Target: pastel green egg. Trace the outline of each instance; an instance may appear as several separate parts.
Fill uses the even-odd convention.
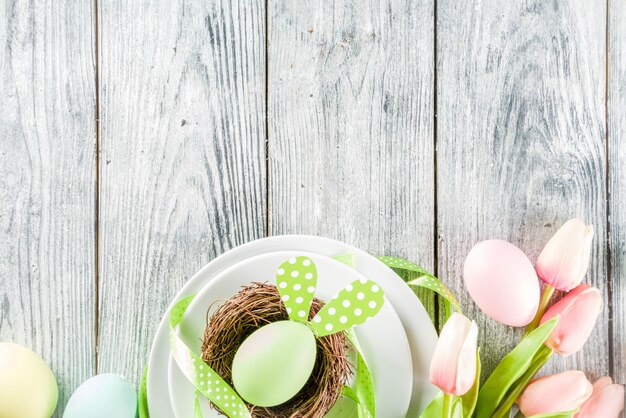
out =
[[[135,418],[137,411],[137,395],[135,389],[132,384],[120,376],[113,374],[100,374],[86,381],[74,392],[67,405],[62,418],[109,418],[113,417],[118,418]]]
[[[359,415],[358,406],[356,402],[349,398],[345,396],[340,396],[336,403],[331,409],[325,416],[325,418],[357,418]]]
[[[291,321],[278,321],[262,327],[249,336],[242,344],[238,350],[233,361],[232,376],[235,388],[242,398],[253,405],[267,407],[279,405],[289,400],[299,392],[310,377],[315,364],[317,351],[315,337],[309,327],[302,323]]]
[[[48,418],[53,414],[57,404],[58,390],[55,378],[49,367],[40,356],[28,349],[16,344],[5,342],[0,344],[0,418]]]

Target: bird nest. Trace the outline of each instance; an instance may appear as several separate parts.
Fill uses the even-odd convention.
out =
[[[276,287],[265,283],[254,283],[245,287],[216,310],[208,319],[202,344],[202,359],[232,387],[232,365],[235,354],[240,346],[247,337],[262,326],[278,321],[290,319]],[[260,407],[248,404],[253,417],[314,418],[324,416],[334,405],[341,393],[342,388],[347,382],[352,371],[346,354],[350,343],[343,332],[316,338],[317,356],[313,371],[308,381],[298,394],[285,403],[274,407]],[[314,297],[309,315],[310,321],[325,303]]]

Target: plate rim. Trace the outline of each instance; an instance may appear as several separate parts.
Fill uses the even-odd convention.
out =
[[[314,235],[288,234],[260,238],[234,247],[211,260],[195,273],[174,296],[155,331],[149,355],[148,371],[153,370],[154,358],[163,355],[167,360],[168,350],[154,343],[159,339],[168,339],[167,317],[173,306],[182,296],[194,292],[193,289],[202,287],[195,283],[200,275],[204,275],[207,270],[216,269],[216,274],[241,259],[249,257],[243,255],[251,251],[257,254],[279,250],[298,250],[314,252],[325,255],[348,253],[353,253],[365,259],[372,267],[405,286],[407,284],[394,271],[368,252],[349,244],[329,238]],[[425,308],[414,292],[405,291],[396,295],[409,305],[394,305],[407,334],[411,348],[414,378],[413,391],[409,413],[418,415],[438,391],[426,378],[429,365],[438,337],[435,329]],[[171,407],[168,394],[166,406],[162,402],[158,407],[154,405],[155,397],[149,397],[150,388],[154,386],[154,373],[148,372],[147,381],[148,407],[149,411],[158,410],[158,417],[171,417]],[[421,321],[421,335],[415,335],[415,328],[406,326],[414,321]],[[416,312],[418,317],[411,317],[410,310]],[[170,414],[161,415],[165,408]],[[428,320],[422,322],[419,317]]]
[[[217,281],[224,280],[224,276],[241,266],[243,262],[257,261],[261,258],[275,257],[284,255],[285,259],[300,255],[309,257],[322,259],[326,263],[336,265],[338,269],[349,271],[357,277],[363,277],[372,280],[366,273],[355,269],[327,255],[308,251],[286,250],[278,250],[255,255],[234,263],[215,275],[205,282],[204,286],[198,291],[197,295],[210,293],[210,288],[216,285]],[[405,415],[408,411],[413,393],[413,363],[412,354],[408,338],[402,322],[393,305],[385,296],[386,303],[388,304],[389,313],[397,322],[397,330],[400,334],[396,343],[401,345],[399,350],[406,359],[405,363],[409,368],[403,381],[408,381],[407,388],[402,391],[402,396],[401,401],[404,406],[404,411],[401,413]],[[174,412],[174,416],[185,416],[177,413],[182,410],[175,406],[177,403],[172,396],[172,367],[174,367],[171,352],[168,359],[168,392],[170,399],[170,403]],[[193,304],[202,303],[195,298],[188,307],[191,308]],[[341,289],[341,285],[338,285],[335,293]],[[382,286],[385,284],[376,283]],[[361,331],[357,329],[357,334]],[[390,379],[385,379],[386,383]]]

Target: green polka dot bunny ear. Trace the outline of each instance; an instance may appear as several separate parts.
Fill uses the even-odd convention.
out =
[[[313,319],[310,326],[318,337],[328,335],[346,330],[363,323],[378,313],[384,302],[384,293],[376,283],[363,278],[349,284],[330,300]],[[277,287],[291,320],[301,322],[307,322],[317,283],[317,271],[315,265],[308,257],[301,256],[292,258],[281,265],[277,271]]]
[[[280,266],[276,273],[276,281],[277,287],[288,314],[291,320],[301,322],[307,322],[310,310],[317,284],[317,270],[315,264],[307,257],[302,256],[291,258]]]
[[[363,323],[370,319],[378,313],[384,302],[384,296],[382,291],[376,283],[365,279],[361,279],[348,285],[330,300],[318,313],[313,319],[312,323],[312,327],[318,336],[323,336],[346,330],[355,326]]]

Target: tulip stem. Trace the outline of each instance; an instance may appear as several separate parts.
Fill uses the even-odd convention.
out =
[[[544,345],[535,356],[529,368],[523,376],[516,382],[514,387],[508,394],[497,409],[492,416],[492,418],[501,418],[508,415],[515,402],[526,388],[532,379],[537,373],[546,363],[552,354],[552,350]]]
[[[544,290],[542,294],[537,312],[531,323],[527,327],[525,332],[525,336],[527,335],[538,327],[543,316],[548,307],[556,289],[549,285],[545,285]]]
[[[452,410],[454,398],[454,397],[455,396],[444,393],[443,400],[443,412],[442,417],[445,418],[451,418],[452,416]]]

